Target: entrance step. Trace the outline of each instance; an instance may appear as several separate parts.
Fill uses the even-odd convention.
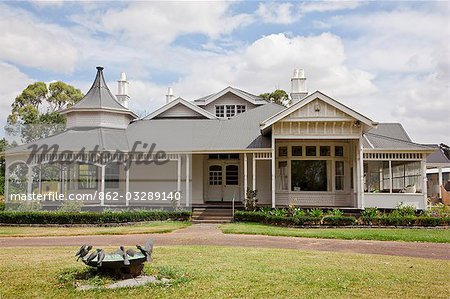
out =
[[[192,219],[193,223],[225,223],[233,221],[232,210],[228,208],[207,208],[203,207],[201,208],[193,208]]]

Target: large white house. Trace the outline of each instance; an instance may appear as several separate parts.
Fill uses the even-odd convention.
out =
[[[85,204],[94,207],[153,207],[170,206],[173,202],[162,197],[178,197],[182,206],[188,208],[220,202],[242,201],[248,189],[257,190],[258,204],[273,207],[292,205],[307,207],[361,209],[366,207],[393,208],[402,202],[424,210],[427,203],[426,172],[426,159],[435,149],[412,141],[400,123],[378,123],[319,91],[307,93],[303,70],[295,70],[291,83],[291,104],[288,108],[268,102],[255,95],[236,88],[230,87],[193,101],[174,97],[169,89],[165,105],[141,119],[128,108],[128,83],[123,73],[118,83],[118,94],[114,96],[104,81],[103,68],[98,67],[96,78],[91,88],[80,102],[61,112],[68,118],[65,132],[34,142],[36,146],[58,146],[56,151],[40,152],[30,159],[30,143],[7,151],[7,199],[12,200],[13,193],[46,194],[56,191],[65,196],[81,194],[96,195]],[[44,205],[52,206],[59,203],[47,200]],[[102,191],[109,196],[98,196]],[[153,163],[141,163],[150,159]]]

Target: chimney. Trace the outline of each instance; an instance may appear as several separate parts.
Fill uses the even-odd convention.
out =
[[[130,98],[128,94],[128,85],[129,83],[126,78],[126,75],[123,71],[120,76],[120,79],[116,82],[118,82],[118,92],[116,96],[120,103],[126,108],[128,108],[128,103]]]
[[[170,103],[174,98],[173,91],[172,87],[168,87],[166,97],[166,104]]]
[[[292,78],[291,81],[291,94],[292,103],[295,103],[299,101],[303,98],[308,95],[307,89],[306,86],[306,78],[303,69],[294,69],[294,73]]]

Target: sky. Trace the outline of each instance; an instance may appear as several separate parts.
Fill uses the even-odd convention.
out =
[[[115,94],[120,73],[125,72],[129,81],[130,108],[143,117],[164,104],[167,87],[173,87],[175,96],[191,100],[216,92],[228,86],[236,87],[257,95],[279,89],[290,90],[290,79],[295,68],[305,69],[309,93],[319,90],[377,122],[401,122],[415,143],[450,143],[450,2],[415,2],[401,1],[375,2],[319,1],[297,2],[217,2],[114,2],[23,1],[19,2],[0,2],[0,123],[5,123],[15,97],[29,84],[38,81],[50,82],[60,80],[73,85],[86,93],[94,80],[97,65],[103,66],[105,77],[111,89]]]

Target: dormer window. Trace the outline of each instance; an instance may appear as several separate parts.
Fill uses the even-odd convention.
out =
[[[231,118],[238,114],[246,112],[246,105],[216,105],[215,108],[215,114],[217,117],[224,118]]]

